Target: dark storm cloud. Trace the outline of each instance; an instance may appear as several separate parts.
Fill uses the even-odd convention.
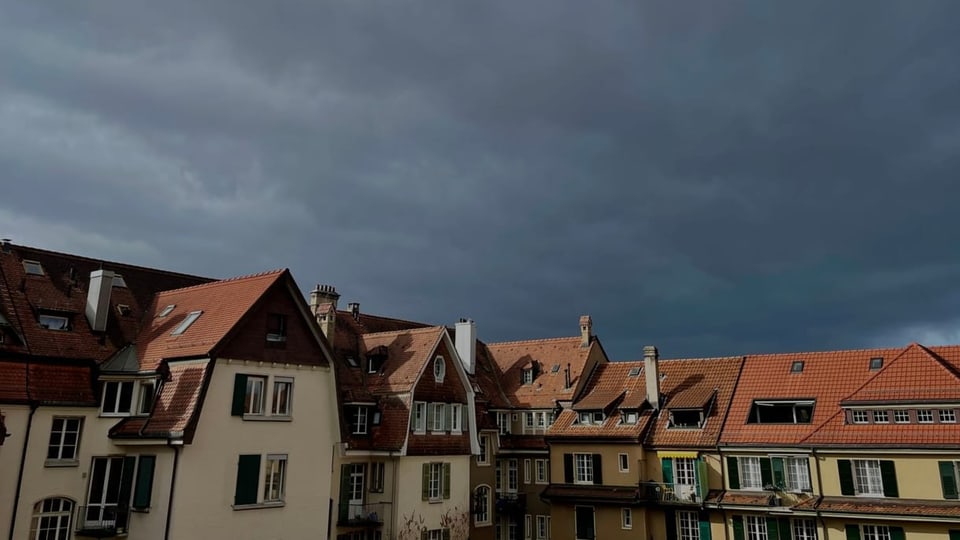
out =
[[[636,357],[644,343],[656,343],[669,356],[960,340],[960,247],[955,218],[960,142],[960,42],[954,27],[960,7],[952,2],[645,2],[569,3],[257,2],[0,3],[0,231],[24,243],[221,277],[288,265],[305,289],[317,281],[332,283],[365,310],[440,323],[471,315],[486,341],[575,334],[578,315],[590,313],[611,357]]]

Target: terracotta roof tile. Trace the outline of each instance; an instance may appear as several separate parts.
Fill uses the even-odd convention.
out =
[[[558,484],[551,484],[543,490],[541,497],[548,500],[584,502],[606,502],[622,504],[638,504],[642,502],[639,486],[613,486]]]
[[[581,337],[573,337],[519,341],[487,344],[487,348],[501,375],[500,382],[504,392],[514,407],[527,408],[553,408],[557,400],[571,400],[584,369],[592,347],[600,346],[594,341],[587,347],[581,347]],[[521,370],[531,362],[538,362],[542,370],[532,384],[521,384]],[[569,364],[571,384],[567,389],[565,381],[565,370]],[[557,372],[553,371],[553,366],[559,366]]]
[[[367,375],[366,388],[374,394],[410,391],[428,362],[432,360],[431,355],[443,337],[446,328],[440,326],[407,330],[364,334],[360,338],[365,351],[384,346],[388,351],[387,359],[380,373]]]
[[[842,497],[823,497],[819,499],[813,499],[794,506],[795,510],[817,510],[821,512],[828,512],[858,514],[869,514],[891,516],[956,517],[960,517],[960,505],[953,501],[942,501],[911,499],[874,499]]]
[[[952,366],[921,345],[913,343],[900,354],[886,363],[882,368],[855,391],[842,400],[843,404],[889,402],[960,401],[960,378]]]
[[[93,406],[97,404],[97,398],[93,389],[92,366],[86,365],[74,365],[44,361],[38,362],[0,361],[0,403],[26,403],[33,401],[49,404],[64,404]]]
[[[116,438],[133,437],[156,438],[183,438],[188,443],[192,441],[192,433],[200,406],[200,397],[209,373],[209,361],[190,361],[169,363],[169,378],[164,381],[160,388],[149,418],[126,418],[111,429],[110,436]]]
[[[773,494],[768,492],[754,492],[732,491],[724,491],[719,499],[719,503],[725,505],[769,507],[773,498]]]

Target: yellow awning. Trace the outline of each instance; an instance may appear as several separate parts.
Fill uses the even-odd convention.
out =
[[[694,451],[658,451],[657,454],[659,458],[694,458],[694,459],[698,457],[698,452]]]

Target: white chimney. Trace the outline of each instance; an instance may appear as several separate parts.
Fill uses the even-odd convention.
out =
[[[645,346],[643,350],[644,356],[644,366],[647,400],[655,410],[659,410],[660,406],[660,380],[658,366],[658,349],[654,346]]]
[[[110,307],[110,300],[115,273],[104,269],[91,272],[85,312],[87,319],[92,330],[97,331],[105,331]]]
[[[468,374],[475,375],[476,359],[476,326],[474,320],[461,318],[459,322],[455,324],[455,344],[457,352]]]

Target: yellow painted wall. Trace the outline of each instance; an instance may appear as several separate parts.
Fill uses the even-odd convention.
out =
[[[838,461],[844,459],[877,459],[894,461],[900,498],[943,500],[938,464],[939,461],[960,461],[960,454],[942,454],[938,455],[920,454],[898,454],[892,453],[884,455],[858,454],[819,454],[821,471],[822,469],[824,495],[833,496],[841,495],[839,479]]]
[[[826,525],[825,529],[821,528],[820,533],[826,533],[822,535],[823,540],[846,540],[845,525],[850,524],[873,524],[903,527],[906,540],[946,540],[949,536],[949,530],[960,530],[960,523],[949,524],[914,522],[903,522],[883,520],[881,515],[881,519],[873,520],[847,520],[832,518],[824,519]]]
[[[594,514],[596,538],[600,540],[630,540],[647,538],[653,531],[648,529],[648,520],[645,508],[632,508],[633,525],[631,529],[622,529],[621,507],[590,505],[585,505],[594,507]],[[552,506],[552,540],[575,540],[576,533],[575,512],[575,506],[564,504],[557,504]],[[654,536],[659,539],[664,536]]]
[[[9,524],[12,519],[12,513],[21,454],[22,453],[29,413],[29,406],[9,405],[4,404],[0,409],[5,417],[6,428],[10,435],[5,440],[0,448],[0,524]]]
[[[551,445],[550,458],[550,465],[551,483],[564,483],[564,463],[563,454],[568,453],[594,453],[601,454],[602,474],[603,485],[635,485],[639,482],[641,475],[647,468],[645,461],[645,452],[639,444],[618,444],[614,443],[602,444],[577,444],[555,443]],[[622,452],[627,454],[630,468],[625,472],[619,471],[619,456]]]

